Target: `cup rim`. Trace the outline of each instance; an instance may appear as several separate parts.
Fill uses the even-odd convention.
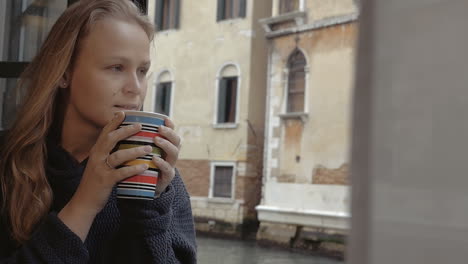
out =
[[[141,111],[131,110],[123,110],[126,116],[128,114],[134,116],[141,116],[157,118],[161,119],[165,119],[169,118],[169,117],[163,114],[152,112]]]

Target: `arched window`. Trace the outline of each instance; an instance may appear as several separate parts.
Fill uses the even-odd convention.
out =
[[[236,66],[232,65],[227,65],[222,69],[218,78],[218,89],[217,112],[217,124],[230,123],[235,123],[236,121],[238,85],[239,74]]]
[[[155,105],[154,112],[164,114],[170,116],[172,90],[173,84],[172,77],[169,71],[164,71],[158,76],[156,84],[156,90]]]
[[[289,69],[287,92],[287,113],[298,112],[304,112],[304,105],[305,97],[304,99],[305,89],[305,74],[306,60],[304,54],[300,50],[296,49],[290,56],[288,63],[288,71]]]

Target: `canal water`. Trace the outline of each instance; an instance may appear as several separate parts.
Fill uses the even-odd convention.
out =
[[[201,237],[197,237],[198,251],[198,263],[201,264],[342,264],[344,262],[326,258],[322,258],[275,248],[267,248],[256,245],[255,241],[250,241],[232,240],[213,238]]]

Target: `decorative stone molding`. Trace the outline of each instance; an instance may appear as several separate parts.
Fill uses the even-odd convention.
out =
[[[270,39],[276,37],[308,31],[322,28],[357,21],[359,14],[358,12],[353,13],[344,15],[336,16],[318,20],[313,21],[308,23],[306,20],[306,12],[298,11],[274,17],[262,19],[261,18],[260,22],[263,26],[266,33],[265,36]],[[290,26],[278,27],[275,31],[275,25],[282,24],[287,24],[288,22]],[[294,22],[294,25],[291,23]]]

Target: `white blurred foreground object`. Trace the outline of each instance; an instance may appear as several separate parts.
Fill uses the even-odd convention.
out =
[[[468,243],[468,179],[466,175],[468,123],[463,120],[468,110],[468,51],[468,35],[463,33],[468,22],[468,4],[467,0],[439,1],[416,0],[408,1],[362,0],[357,78],[355,90],[352,153],[352,210],[351,233],[347,262],[354,264],[368,264],[409,263],[413,264],[466,263],[466,250]]]

